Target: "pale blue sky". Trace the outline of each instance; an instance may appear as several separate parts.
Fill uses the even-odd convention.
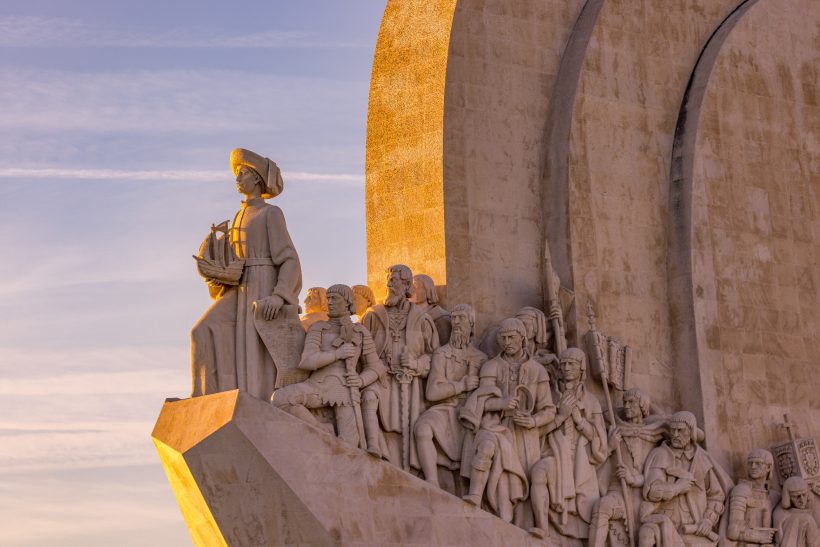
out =
[[[285,174],[285,192],[275,201],[283,210],[302,261],[305,286],[364,282],[364,142],[369,74],[384,0],[222,1],[1,1],[0,6],[0,230],[6,242],[0,261],[0,313],[4,320],[0,335],[0,524],[4,545],[180,545],[190,541],[150,439],[150,432],[165,396],[185,396],[189,389],[188,330],[210,301],[191,259],[210,224],[230,218],[240,202],[227,164],[231,148],[247,147],[277,160]]]

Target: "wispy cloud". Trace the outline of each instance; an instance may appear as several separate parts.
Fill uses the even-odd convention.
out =
[[[221,34],[213,29],[199,28],[181,28],[160,32],[152,32],[125,27],[115,27],[74,19],[32,16],[0,16],[0,47],[19,48],[64,47],[174,48],[241,49],[310,48],[316,49],[369,47],[371,44],[335,41],[312,32],[296,31],[272,31],[243,34]]]
[[[131,170],[55,168],[0,168],[0,178],[11,179],[34,179],[43,180],[62,179],[97,180],[152,181],[197,181],[206,182],[223,181],[231,176],[227,170],[190,170],[180,169],[158,170]],[[315,173],[294,171],[296,172],[283,172],[283,177],[286,181],[333,183],[360,186],[364,183],[364,175],[341,173]]]
[[[234,70],[185,70],[181,69],[86,72],[0,68],[0,103],[4,104],[0,130],[16,135],[37,132],[88,132],[107,135],[127,134],[147,136],[155,140],[168,135],[193,135],[200,141],[204,134],[245,135],[256,132],[268,135],[288,135],[291,140],[307,140],[311,134],[326,133],[333,127],[341,136],[360,132],[359,124],[352,123],[350,112],[365,112],[367,81],[345,82],[283,76]]]

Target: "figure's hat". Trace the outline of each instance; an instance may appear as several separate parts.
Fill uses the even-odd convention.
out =
[[[276,163],[249,150],[240,148],[237,148],[231,151],[230,162],[232,172],[236,175],[240,167],[245,166],[251,168],[259,175],[264,183],[265,187],[261,197],[267,199],[275,197],[281,193],[283,189],[283,181],[280,170]]]

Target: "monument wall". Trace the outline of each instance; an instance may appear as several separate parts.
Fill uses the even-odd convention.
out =
[[[583,310],[592,302],[602,330],[634,348],[633,384],[650,392],[666,411],[685,407],[699,415],[709,446],[736,465],[749,448],[783,438],[775,425],[789,409],[806,436],[820,416],[809,394],[820,387],[811,372],[818,347],[817,287],[818,181],[817,37],[818,11],[807,2],[719,0],[639,3],[623,0],[554,2],[463,0],[424,3],[389,1],[376,50],[368,126],[367,196],[369,285],[383,291],[385,266],[401,261],[446,287],[449,305],[466,301],[476,306],[478,331],[529,304],[543,308],[543,239],[547,236],[561,284],[576,293],[574,321],[580,335],[587,328]],[[384,114],[384,104],[403,109],[409,95],[423,98],[424,123],[404,123],[400,117]],[[411,32],[435,13],[434,41]],[[729,427],[748,415],[745,427]]]

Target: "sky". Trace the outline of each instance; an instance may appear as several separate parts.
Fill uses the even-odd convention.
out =
[[[369,76],[384,0],[154,1],[0,0],[0,230],[6,241],[0,264],[0,521],[4,545],[163,546],[191,544],[188,534],[149,435],[165,398],[186,396],[190,391],[188,332],[211,301],[192,259],[211,224],[232,218],[240,202],[228,164],[230,149],[242,146],[274,159],[282,168],[286,190],[273,202],[282,208],[303,266],[304,287],[366,283],[364,211],[364,147]]]

